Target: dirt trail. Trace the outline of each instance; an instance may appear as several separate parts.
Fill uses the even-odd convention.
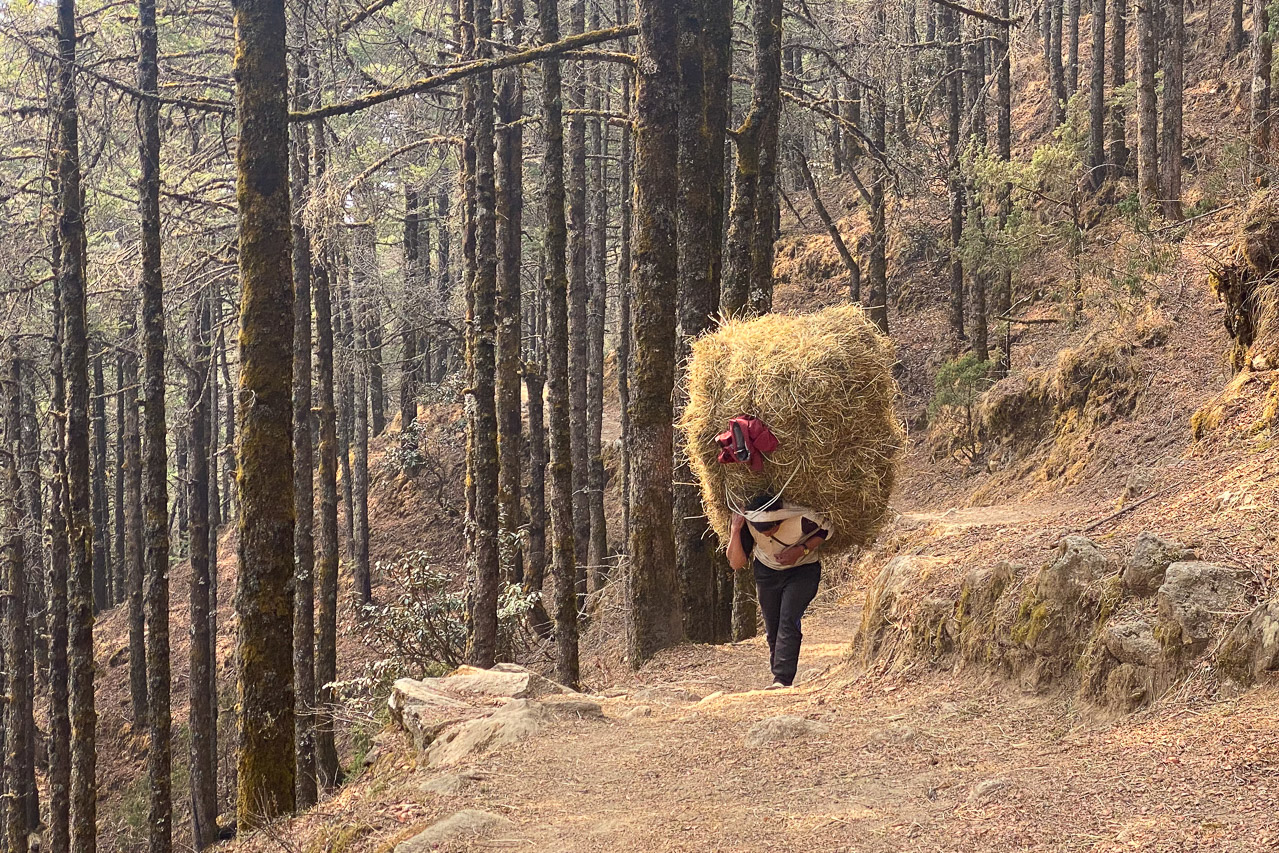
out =
[[[790,691],[764,691],[766,650],[761,640],[721,648],[683,647],[663,656],[622,696],[605,699],[606,719],[561,722],[518,749],[490,756],[474,765],[486,778],[476,789],[431,803],[432,809],[480,808],[504,813],[520,826],[510,838],[470,842],[466,848],[558,851],[1262,850],[1279,843],[1279,725],[1272,690],[1202,709],[1153,713],[1116,724],[1092,718],[1063,699],[1027,698],[1004,683],[923,671],[890,678],[856,678],[841,663],[859,613],[847,605],[827,605],[808,619],[800,684]],[[828,724],[828,733],[818,739],[750,748],[743,743],[753,723],[778,715],[797,715]],[[638,704],[652,708],[651,716],[626,716]],[[681,690],[708,696],[700,702],[677,698]]]

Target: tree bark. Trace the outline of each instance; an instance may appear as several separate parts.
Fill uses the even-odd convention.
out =
[[[1167,0],[1165,7],[1167,31],[1165,35],[1163,88],[1164,92],[1161,162],[1161,192],[1164,218],[1175,221],[1182,219],[1183,106],[1185,81],[1184,53],[1186,32],[1185,21],[1185,0]]]
[[[552,574],[556,647],[556,678],[560,683],[574,687],[579,680],[578,634],[573,505],[573,465],[570,436],[571,430],[568,349],[568,315],[567,232],[565,218],[564,149],[561,96],[561,70],[558,58],[542,61],[542,128],[545,150],[543,166],[544,183],[546,272],[548,395],[550,441]],[[538,0],[539,35],[543,45],[559,41],[558,0]]]
[[[719,305],[719,220],[716,215],[722,204],[727,84],[721,41],[730,36],[732,4],[715,0],[682,0],[677,6],[679,34],[679,147],[678,254],[679,307],[678,370],[682,375],[694,340],[713,326]],[[700,493],[683,449],[677,448],[673,488],[673,514],[683,633],[691,642],[715,642],[716,558],[718,543],[705,518]],[[677,412],[688,402],[681,383],[676,383]]]
[[[570,110],[578,111],[569,116],[567,152],[569,321],[568,337],[571,399],[571,442],[573,483],[574,541],[579,593],[586,593],[589,545],[591,536],[588,488],[589,456],[587,441],[587,389],[589,328],[588,317],[589,283],[587,279],[587,248],[588,242],[585,127],[585,116],[580,112],[586,108],[586,70],[580,65],[570,73],[568,97]],[[570,29],[574,35],[585,31],[585,0],[570,0]]]
[[[142,269],[141,273],[144,368],[144,467],[143,498],[144,532],[144,569],[147,580],[145,603],[147,628],[148,723],[151,739],[148,750],[148,771],[150,783],[149,853],[167,853],[172,847],[171,744],[169,601],[169,560],[167,427],[165,393],[165,320],[161,271],[160,166],[159,106],[150,100],[139,104],[142,125],[141,172]],[[158,92],[157,36],[154,0],[144,0],[140,5],[141,52],[139,62],[140,89],[150,92]]]
[[[9,853],[26,853],[29,848],[29,834],[38,827],[39,814],[37,806],[33,823],[30,807],[35,800],[34,709],[34,686],[30,678],[31,648],[29,643],[27,582],[23,527],[25,522],[17,453],[21,428],[20,369],[16,346],[11,337],[7,351],[3,386],[4,410],[3,441],[0,445],[0,517],[6,587],[5,659],[7,671],[5,754],[5,826]]]
[[[635,436],[631,489],[630,574],[626,589],[629,614],[628,639],[630,665],[637,667],[659,651],[679,641],[681,630],[672,523],[673,428],[672,394],[675,375],[675,344],[678,264],[677,233],[679,81],[677,16],[673,5],[661,0],[641,0],[638,5],[639,63],[636,109],[636,198],[634,330],[635,351],[633,395],[630,408],[631,426]]]
[[[60,265],[58,273],[63,309],[63,367],[66,379],[66,500],[68,532],[68,651],[70,671],[70,730],[71,752],[70,853],[93,853],[96,849],[96,714],[94,690],[92,520],[90,479],[86,243],[81,191],[76,84],[76,13],[74,0],[59,0],[57,7],[59,56],[58,93],[58,164]]]
[[[473,533],[471,608],[471,631],[467,657],[472,666],[491,667],[496,660],[497,606],[499,587],[498,520],[498,429],[495,397],[497,266],[496,198],[494,166],[494,91],[491,71],[467,79],[475,107],[469,135],[475,158],[473,194],[474,270],[470,279],[471,329],[468,338],[468,364],[472,371],[471,387],[467,402],[469,429],[468,454],[473,474],[473,502],[467,507]],[[481,59],[489,56],[492,30],[491,0],[474,0],[473,7],[476,55]]]
[[[453,294],[453,281],[450,257],[451,243],[451,234],[448,224],[450,220],[450,198],[446,188],[441,188],[437,195],[436,208],[438,260],[437,282],[437,307],[440,315],[437,319],[446,317]],[[436,382],[442,381],[449,373],[452,349],[452,342],[446,337],[441,337],[437,342],[435,349],[436,364],[435,373]]]
[[[110,608],[113,602],[112,573],[109,558],[108,532],[109,528],[109,508],[107,498],[107,483],[106,394],[103,359],[103,352],[101,348],[92,357],[93,386],[91,400],[92,455],[91,460],[91,508],[93,528],[93,561],[95,612],[100,613]]]
[[[1051,96],[1052,129],[1064,123],[1066,116],[1066,107],[1069,96],[1067,89],[1065,69],[1063,63],[1063,39],[1064,9],[1063,0],[1049,0],[1051,11],[1049,80]],[[950,11],[951,19],[956,15]]]
[[[294,295],[293,317],[292,434],[295,518],[294,537],[294,577],[293,664],[295,683],[296,808],[301,811],[314,805],[318,800],[313,715],[316,703],[314,656],[315,586],[314,495],[314,451],[312,443],[312,310],[311,299],[312,259],[310,242],[302,216],[308,193],[310,157],[309,129],[304,123],[293,126],[293,142],[290,160],[291,192],[292,275]],[[308,104],[309,68],[304,57],[295,61],[295,85],[300,107]]]
[[[1143,207],[1151,209],[1158,199],[1158,153],[1157,148],[1158,130],[1156,94],[1156,66],[1155,55],[1156,43],[1152,11],[1152,4],[1156,0],[1137,0],[1138,77],[1137,96],[1138,122],[1138,188],[1140,201]]]
[[[367,357],[367,339],[362,335],[357,340],[358,352],[353,355],[353,395],[352,399],[353,425],[351,475],[351,499],[353,546],[353,577],[357,604],[366,605],[372,603],[369,534],[369,449],[370,429],[369,406],[370,387],[369,374],[370,367]]]
[[[950,240],[950,330],[958,341],[966,341],[964,270],[960,252],[965,214],[965,190],[962,169],[961,129],[962,123],[962,62],[961,31],[957,14],[950,8],[944,10],[945,20],[943,35],[947,42],[948,168],[948,181]],[[1059,43],[1060,37],[1060,0],[1055,0],[1056,34]],[[1060,66],[1060,51],[1056,55],[1058,69]]]
[[[62,251],[73,248],[74,240],[66,243],[62,231],[65,222],[61,210],[64,155],[60,150],[57,165],[58,172],[54,188],[58,206],[58,223],[52,246],[54,274],[52,304],[53,343],[50,349],[51,384],[50,407],[53,413],[48,454],[51,459],[53,472],[50,484],[47,534],[50,554],[48,588],[50,649],[49,678],[49,756],[48,787],[50,803],[48,833],[51,850],[71,850],[70,814],[72,785],[73,741],[70,712],[70,667],[68,643],[68,587],[70,548],[68,521],[67,423],[60,413],[66,412],[66,374],[64,369],[65,335],[65,305],[62,287]],[[66,90],[59,91],[59,110],[65,106]],[[62,76],[72,66],[61,65],[59,79],[61,90]]]
[[[190,411],[190,477],[187,484],[190,515],[190,564],[189,609],[191,624],[191,642],[189,650],[189,713],[190,746],[189,769],[191,800],[192,842],[196,850],[203,850],[217,841],[216,761],[210,734],[216,728],[216,700],[210,689],[215,669],[214,652],[216,642],[211,617],[214,604],[210,595],[211,581],[209,502],[209,433],[211,338],[210,294],[206,292],[198,298],[190,320],[191,368],[187,374],[187,398]]]
[[[338,465],[337,417],[335,403],[334,333],[330,258],[317,246],[313,254],[315,316],[318,435],[319,532],[316,566],[318,603],[315,670],[317,689],[317,703],[315,719],[316,764],[319,783],[326,789],[336,785],[341,777],[335,743],[333,707],[335,700],[332,684],[336,681],[337,612],[339,551],[338,503],[339,497],[337,481]],[[322,180],[327,166],[325,137],[322,121],[314,124],[314,161],[317,180]]]
[[[292,662],[293,635],[294,507],[291,385],[294,314],[288,174],[288,98],[284,0],[234,0],[236,105],[241,135],[236,157],[241,281],[239,447],[239,560],[236,601],[239,624],[237,650],[238,756],[237,827],[242,833],[293,810],[295,799],[294,680]]]
[[[1012,82],[1011,77],[1011,24],[1001,24],[998,29],[999,41],[997,48],[998,61],[997,108],[997,143],[999,160],[1005,164],[1011,161]],[[1000,272],[995,301],[995,313],[997,317],[1007,317],[1012,307],[1012,269],[1010,264],[1004,264]],[[1010,324],[1004,320],[1002,338],[993,374],[1000,378],[1008,376],[1011,365],[1011,343]],[[998,188],[998,225],[1001,231],[1006,229],[1012,210],[1012,182],[1007,180]],[[998,7],[1000,16],[1006,20],[1010,18],[1010,0],[999,0]],[[1122,29],[1122,18],[1118,24]]]
[[[1112,26],[1111,79],[1112,92],[1122,88],[1127,82],[1126,36],[1129,0],[1112,0],[1111,13]],[[1126,111],[1119,99],[1115,98],[1110,107],[1110,124],[1109,157],[1112,178],[1117,179],[1128,170],[1130,154],[1127,143],[1126,128],[1127,120]]]
[[[1067,50],[1065,74],[1066,91],[1068,98],[1073,97],[1078,90],[1079,80],[1079,54],[1080,14],[1081,0],[1066,0],[1066,36]]]
[[[24,506],[26,515],[24,552],[27,560],[26,576],[28,581],[33,659],[33,683],[42,689],[47,687],[49,663],[48,613],[48,593],[46,587],[46,549],[42,540],[45,519],[43,509],[41,458],[41,435],[36,393],[38,379],[35,362],[28,357],[20,361],[21,381],[21,429],[18,456]]]
[[[127,593],[129,632],[129,667],[130,689],[135,729],[145,730],[148,720],[144,595],[144,555],[142,489],[142,455],[139,416],[139,369],[137,356],[127,346],[121,355],[125,385],[125,448],[123,470],[125,485],[125,512],[124,557]],[[134,311],[126,312],[126,336],[133,339],[135,330]]]
[[[1232,54],[1240,52],[1246,43],[1246,37],[1244,29],[1244,0],[1231,0],[1231,25],[1227,48],[1228,52]]]
[[[1250,178],[1254,184],[1265,183],[1269,158],[1270,128],[1272,43],[1269,33],[1269,8],[1267,0],[1254,0],[1252,9],[1253,33],[1250,135]]]
[[[761,315],[771,311],[773,295],[773,276],[775,241],[777,235],[778,205],[777,183],[779,159],[779,136],[781,105],[781,67],[783,20],[783,5],[781,0],[760,0],[755,22],[756,48],[755,75],[752,86],[753,103],[759,102],[759,110],[752,109],[759,122],[758,145],[758,183],[756,193],[755,222],[752,234],[750,307],[753,314]]]
[[[602,588],[608,556],[608,535],[604,501],[606,477],[602,446],[603,413],[604,409],[605,332],[608,290],[607,246],[609,213],[607,156],[608,152],[607,123],[597,116],[590,121],[590,166],[589,173],[591,230],[588,257],[588,270],[587,437],[587,500],[590,523],[590,537],[587,550],[588,591],[595,592]],[[591,70],[590,107],[596,114],[609,112],[603,77],[598,63]],[[592,3],[590,25],[592,30],[600,29],[599,3]]]
[[[884,334],[889,334],[887,266],[886,186],[890,176],[881,158],[875,157],[873,166],[875,177],[871,190],[870,220],[871,238],[869,272],[869,284],[870,318]],[[881,154],[886,150],[887,103],[882,91],[872,92],[872,142]]]
[[[632,123],[626,122],[621,129],[619,164],[620,212],[618,255],[618,289],[619,293],[617,358],[618,368],[618,393],[621,427],[621,467],[622,541],[629,543],[630,517],[630,473],[629,382],[631,366],[632,339],[631,282],[631,239],[633,220],[633,191],[632,172],[633,156]],[[632,85],[633,71],[627,67],[623,72],[621,85],[622,99],[629,115],[632,109]],[[618,0],[618,20],[628,20],[633,4],[626,0]],[[623,50],[630,50],[628,41],[623,43]]]
[[[418,334],[412,319],[413,309],[417,306],[419,297],[417,291],[420,281],[421,258],[420,254],[421,216],[422,195],[406,181],[404,188],[405,214],[403,222],[404,280],[404,297],[401,309],[404,315],[401,325],[401,338],[403,345],[399,393],[401,432],[407,430],[417,419],[417,383],[421,361],[417,350]]]
[[[521,513],[521,464],[523,453],[521,390],[521,275],[523,208],[523,130],[518,122],[524,115],[524,94],[521,68],[513,68],[500,73],[496,106],[499,126],[496,144],[496,219],[497,225],[496,364],[495,393],[497,416],[497,446],[500,457],[497,490],[501,574],[509,581],[519,583],[523,575],[520,547]],[[503,9],[506,26],[511,34],[518,32],[524,24],[524,0],[505,0]]]
[[[1105,145],[1107,116],[1105,91],[1106,69],[1106,26],[1107,0],[1092,0],[1091,25],[1091,38],[1088,165],[1090,182],[1095,190],[1099,189],[1106,179],[1107,166]]]

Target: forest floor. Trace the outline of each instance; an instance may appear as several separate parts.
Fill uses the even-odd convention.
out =
[[[805,623],[805,644],[796,688],[768,692],[767,647],[762,638],[725,646],[685,645],[666,651],[634,675],[600,691],[604,717],[556,721],[527,741],[477,758],[467,767],[478,779],[455,794],[430,793],[421,786],[444,771],[422,769],[401,735],[381,735],[381,755],[367,773],[309,814],[248,842],[249,850],[388,850],[432,823],[467,808],[504,814],[517,828],[440,850],[669,851],[749,851],[1264,850],[1279,845],[1279,694],[1272,685],[1233,697],[1207,696],[1192,680],[1142,713],[1118,719],[1076,700],[1072,692],[1027,695],[1013,683],[970,670],[962,676],[923,664],[887,671],[855,665],[847,659],[860,617],[861,590],[846,586],[824,590]],[[1073,526],[1088,507],[1039,505],[904,513],[897,524],[924,533],[917,548],[940,560],[961,558],[971,547],[968,536],[1028,535],[1045,527]],[[752,726],[778,716],[800,717],[822,725],[806,737],[749,746]]]

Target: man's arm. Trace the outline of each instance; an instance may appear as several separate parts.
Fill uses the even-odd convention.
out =
[[[734,514],[727,551],[727,555],[730,567],[734,570],[740,570],[746,567],[750,560],[742,541],[742,533],[745,521],[744,517],[739,514]]]

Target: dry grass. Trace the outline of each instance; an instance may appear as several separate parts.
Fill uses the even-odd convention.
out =
[[[744,504],[752,495],[766,490],[823,513],[835,528],[826,552],[834,554],[871,541],[880,528],[893,485],[903,434],[893,409],[898,391],[892,376],[893,348],[856,306],[843,306],[804,316],[771,315],[748,321],[732,321],[695,343],[688,373],[689,402],[682,421],[686,449],[703,489],[703,502],[713,527],[723,540],[728,535],[732,507]],[[751,414],[768,424],[781,444],[766,461],[762,473],[752,472],[747,465],[719,465],[714,439],[733,416]]]

